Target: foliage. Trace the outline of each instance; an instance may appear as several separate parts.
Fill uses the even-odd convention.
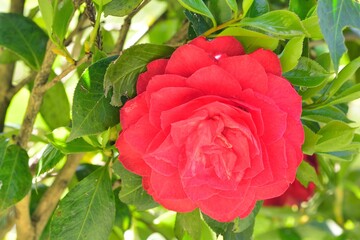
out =
[[[88,0],[84,1],[58,0],[35,0],[19,1],[5,0],[0,7],[0,133],[0,238],[11,239],[10,231],[16,222],[18,239],[102,239],[121,240],[131,235],[135,239],[216,239],[219,234],[225,239],[348,239],[360,239],[360,162],[359,154],[360,140],[358,125],[360,117],[352,100],[360,99],[360,5],[358,0],[291,0],[287,1],[273,0],[143,0]],[[176,47],[199,35],[211,38],[219,36],[235,36],[249,53],[259,48],[271,49],[279,56],[285,77],[291,82],[303,99],[302,121],[306,137],[303,149],[304,154],[317,155],[318,170],[303,162],[298,169],[297,178],[304,186],[313,181],[317,186],[317,192],[310,201],[294,207],[265,207],[259,202],[253,212],[246,218],[227,223],[219,223],[198,211],[187,213],[174,213],[159,206],[143,188],[141,177],[129,172],[119,163],[114,145],[121,128],[119,121],[119,109],[128,100],[136,95],[135,86],[138,75],[146,69],[147,63],[155,59],[169,57]]]

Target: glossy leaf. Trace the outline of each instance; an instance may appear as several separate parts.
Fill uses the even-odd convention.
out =
[[[99,6],[103,6],[113,1],[117,1],[115,0],[91,0]]]
[[[122,17],[127,15],[133,11],[142,1],[143,0],[112,0],[104,6],[104,12],[105,16],[109,16],[107,15]]]
[[[184,11],[185,15],[190,22],[191,23],[189,29],[190,27],[189,31],[192,30],[196,34],[191,35],[189,32],[189,37],[194,38],[201,35],[211,28],[211,27],[210,23],[207,22],[205,17],[202,15],[192,12],[188,10],[186,10]]]
[[[320,130],[316,133],[322,137],[316,142],[315,150],[319,152],[332,152],[340,150],[344,147],[351,143],[354,137],[355,132],[356,128],[351,127],[346,123],[339,121],[335,120],[330,122],[320,129]]]
[[[120,200],[125,203],[133,205],[139,210],[144,210],[152,208],[158,205],[152,198],[144,189],[142,183],[142,179],[141,177],[126,170],[121,163],[117,161],[114,165],[114,171],[120,176],[121,180],[121,189],[119,195]]]
[[[357,84],[349,88],[337,95],[324,106],[330,105],[332,105],[349,102],[357,99],[360,98],[360,83]]]
[[[309,35],[310,38],[321,39],[323,39],[323,36],[320,27],[318,23],[319,22],[318,17],[319,16],[312,16],[303,20],[302,19],[302,24],[304,27],[306,31]]]
[[[52,7],[54,7],[54,15],[51,36],[52,39],[60,45],[63,45],[63,41],[65,37],[68,30],[69,25],[74,12],[74,5],[72,0],[62,0],[64,1],[59,1],[57,5]]]
[[[247,52],[252,52],[256,50],[257,49],[262,48],[272,50],[276,49],[278,45],[279,41],[278,39],[261,33],[238,27],[228,27],[217,36],[234,36],[239,37],[239,40],[242,44]]]
[[[243,0],[242,3],[243,16],[247,16],[246,15],[252,5],[254,1],[255,0]]]
[[[302,146],[302,150],[304,154],[310,155],[314,154],[315,150],[315,146],[318,140],[321,136],[320,136],[313,132],[310,128],[305,125],[303,126],[305,135],[305,140]]]
[[[50,144],[48,144],[43,153],[37,165],[37,175],[39,175],[46,172],[50,170],[61,160],[66,156],[61,152],[61,151]]]
[[[238,8],[237,1],[235,0],[226,0],[226,2],[227,4],[234,13],[235,16],[239,15],[238,14]]]
[[[305,19],[305,18],[310,10],[311,9],[316,5],[316,0],[290,0],[289,5],[289,10],[295,12],[301,19]]]
[[[29,66],[34,69],[39,70],[43,60],[45,54],[46,46],[48,38],[41,28],[37,26],[34,22],[27,18],[20,15],[15,14],[11,13],[0,13],[0,45],[12,51],[21,57],[25,62]]]
[[[303,110],[302,115],[302,119],[306,119],[306,120],[318,122],[327,123],[333,120],[338,120],[346,123],[350,123],[351,122],[346,116],[344,112],[333,106],[329,106],[324,108],[312,110]]]
[[[267,0],[254,0],[248,12],[247,13],[246,17],[250,17],[251,18],[259,16],[264,14],[268,12],[269,12],[270,9],[269,4]]]
[[[51,88],[45,93],[40,110],[41,115],[46,123],[50,128],[50,129],[54,129],[63,126],[68,126],[70,122],[70,106],[64,86],[62,82],[60,82]]]
[[[52,34],[52,30],[54,14],[54,11],[52,3],[54,1],[48,0],[38,0],[38,3],[41,14],[45,24],[45,26],[50,37]]]
[[[302,37],[295,37],[290,40],[289,41],[286,45],[283,51],[280,55],[280,60],[283,72],[287,72],[293,69],[298,63],[301,56],[302,55],[303,47],[304,36],[300,36]]]
[[[103,81],[106,70],[111,61],[115,59],[114,57],[110,57],[95,63],[86,69],[82,75],[78,84],[75,90],[72,110],[73,124],[71,132],[68,141],[70,141],[81,136],[99,133],[119,123],[119,109],[110,105],[110,98],[106,98],[103,91]]]
[[[338,70],[339,66],[340,59],[345,52],[346,48],[344,42],[344,37],[342,33],[343,29],[348,26],[356,27],[360,29],[360,2],[353,0],[319,0],[318,4],[317,11],[319,18],[319,23],[325,40],[328,45],[332,60],[336,71]]]
[[[13,205],[22,199],[29,192],[31,188],[32,178],[28,164],[28,160],[29,158],[25,150],[17,145],[8,145],[7,139],[0,137],[0,201],[0,212],[5,209]]]
[[[289,80],[292,84],[300,86],[310,87],[314,87],[318,86],[331,77],[333,75],[328,72],[316,62],[315,61],[305,57],[301,57],[298,64],[295,68],[290,71],[283,74],[283,76]]]
[[[303,160],[298,168],[296,176],[297,180],[305,187],[308,187],[309,182],[313,182],[319,189],[323,189],[323,187],[321,183],[314,167],[307,162]]]
[[[105,95],[107,96],[111,88],[113,88],[113,95],[111,99],[111,104],[115,106],[122,106],[121,97],[124,96],[131,98],[135,96],[135,87],[138,75],[146,69],[146,65],[151,61],[160,58],[165,58],[169,56],[174,50],[173,48],[166,46],[157,45],[151,44],[143,44],[141,45],[136,45],[124,51],[120,57],[114,62],[110,64],[106,72],[104,81]]]
[[[302,36],[306,34],[303,26],[300,20],[296,14],[288,11],[282,10],[275,10],[254,18],[245,18],[240,22],[234,25],[250,27],[253,28],[258,29],[272,35],[282,38],[290,38],[298,36]]]
[[[206,17],[210,18],[214,26],[216,26],[217,25],[215,19],[210,11],[202,0],[178,0],[179,3],[185,8],[193,12],[206,16]]]
[[[338,75],[333,81],[330,89],[329,90],[329,95],[332,96],[340,89],[343,84],[351,78],[360,67],[360,57],[354,59],[341,70]]]
[[[86,152],[96,151],[102,148],[94,144],[89,144],[91,143],[87,142],[82,138],[78,138],[71,141],[68,141],[69,134],[70,134],[68,129],[66,128],[60,128],[56,129],[51,133],[47,135],[46,136],[52,146],[59,150],[64,154]]]
[[[202,227],[202,221],[199,210],[197,209],[193,211],[188,213],[177,213],[176,215],[175,228],[175,234],[178,239],[183,239],[183,237],[187,235],[188,236],[192,239],[201,239]]]
[[[111,180],[109,174],[108,167],[107,165],[100,168],[78,183],[60,202],[59,206],[55,211],[51,223],[51,239],[90,239],[107,240],[112,228],[115,216],[115,211],[114,196],[112,190]]]

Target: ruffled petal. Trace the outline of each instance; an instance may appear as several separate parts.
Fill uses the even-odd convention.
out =
[[[130,126],[136,123],[144,114],[148,112],[148,107],[146,101],[145,94],[141,94],[136,97],[126,102],[124,106],[121,108],[120,113],[120,121],[123,129],[127,129]]]
[[[224,70],[216,65],[211,65],[213,66],[206,67],[199,70],[189,77],[186,82],[189,87],[195,88],[201,91],[207,95],[217,95],[225,97],[237,97],[241,92],[241,87],[238,81]]]
[[[254,53],[249,54],[249,56],[256,60],[256,61],[262,65],[267,73],[271,73],[277,75],[277,76],[281,76],[282,72],[280,61],[276,54],[269,50],[261,49],[259,49],[253,52]]]
[[[146,93],[149,94],[150,94],[159,90],[163,88],[170,87],[185,87],[186,85],[186,78],[183,77],[178,75],[170,74],[164,74],[162,75],[158,75],[153,77],[149,83],[146,89]]]
[[[240,84],[243,89],[247,89],[249,88],[257,92],[262,93],[266,93],[268,88],[268,82],[267,75],[265,71],[263,66],[254,59],[247,55],[243,55],[241,56],[237,56],[219,59],[219,66],[230,74],[239,81]]]
[[[300,119],[301,114],[302,110],[302,101],[301,97],[286,79],[277,76],[272,74],[268,74],[268,89],[267,96],[271,98],[277,104],[279,108],[286,112],[291,116],[296,119]]]
[[[207,53],[203,50],[195,46],[187,44],[182,46],[175,50],[175,51],[170,58],[164,73],[170,74],[174,74],[179,75],[184,77],[188,77],[198,70],[204,67],[215,64],[215,60]]]
[[[140,94],[145,91],[148,84],[148,83],[153,76],[157,75],[164,74],[168,59],[158,59],[151,62],[147,65],[147,71],[143,73],[140,74],[138,78],[136,87],[137,93],[138,94]]]
[[[243,48],[241,44],[238,40],[233,37],[227,36],[223,36],[225,37],[219,37],[214,39],[208,40],[204,37],[200,37],[196,38],[189,43],[189,44],[194,45],[204,50],[214,56],[220,57],[221,55],[234,56],[238,55],[242,55],[245,53]]]

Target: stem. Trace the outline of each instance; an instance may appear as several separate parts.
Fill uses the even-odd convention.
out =
[[[112,53],[115,54],[119,54],[123,49],[128,31],[129,31],[132,19],[138,12],[150,2],[150,0],[144,0],[140,5],[129,14],[128,15],[125,19],[123,24],[121,27],[119,34],[119,36],[115,45],[114,49]]]
[[[103,6],[102,3],[99,7],[98,11],[96,15],[96,19],[94,27],[90,35],[89,44],[89,52],[90,52],[92,48],[96,38],[99,32],[100,23],[101,19],[101,15],[103,10]]]
[[[33,214],[32,215],[32,223],[34,226],[34,230],[35,234],[34,239],[39,239],[43,231],[51,216],[68,184],[72,178],[81,159],[83,155],[81,154],[74,154],[72,155],[68,155],[66,163],[57,176],[51,187],[46,191]]]
[[[235,18],[228,21],[217,26],[211,28],[204,33],[202,35],[206,37],[212,34],[213,33],[225,28],[232,24],[241,20],[242,18],[242,16],[237,17],[239,18]]]

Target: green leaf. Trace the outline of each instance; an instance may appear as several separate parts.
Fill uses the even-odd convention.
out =
[[[91,0],[99,6],[103,6],[110,3],[110,2],[115,1],[117,0]]]
[[[254,1],[255,0],[243,0],[242,3],[243,16],[246,16],[247,13],[251,7]]]
[[[112,0],[111,2],[107,3],[104,7],[104,12],[105,16],[109,16],[107,15],[122,17],[127,15],[131,13],[142,1],[143,0]]]
[[[321,183],[314,167],[307,162],[303,160],[298,168],[296,176],[297,180],[305,187],[308,187],[309,182],[313,182],[319,189],[323,189],[323,185]]]
[[[86,69],[82,75],[78,84],[75,90],[72,110],[73,122],[73,126],[68,141],[70,141],[81,136],[99,133],[119,123],[119,109],[110,105],[110,98],[106,98],[103,91],[103,81],[106,70],[111,61],[115,59],[114,57],[110,57],[95,63]]]
[[[199,210],[197,209],[193,211],[188,213],[177,213],[176,215],[175,228],[175,234],[178,239],[183,239],[183,237],[187,235],[188,236],[192,239],[201,239],[202,227],[202,221]]]
[[[52,3],[52,0],[38,0],[39,8],[46,27],[47,31],[50,37],[52,34],[52,29],[53,23],[54,11]]]
[[[114,165],[114,171],[120,176],[121,180],[121,189],[119,195],[120,200],[125,203],[134,205],[138,210],[144,210],[152,208],[158,205],[152,198],[144,189],[142,183],[142,178],[139,176],[130,172],[124,168],[122,164],[118,160]]]
[[[360,67],[360,57],[354,59],[341,70],[338,75],[333,81],[331,86],[329,90],[329,95],[332,96],[338,91],[345,82],[351,78]]]
[[[343,103],[347,103],[353,100],[360,98],[360,83],[351,87],[337,95],[324,106],[331,105],[333,105]]]
[[[342,150],[342,147],[345,147],[352,142],[356,128],[351,127],[346,123],[339,121],[335,120],[330,122],[320,129],[316,134],[322,136],[317,142],[314,149],[318,152],[332,152]]]
[[[262,48],[272,50],[276,49],[278,45],[279,41],[278,39],[261,33],[242,28],[238,27],[228,27],[217,36],[234,36],[239,37],[239,41],[241,42],[247,52],[252,52],[256,50],[257,49]]]
[[[77,153],[84,152],[88,152],[100,150],[100,148],[94,144],[90,144],[87,142],[82,138],[75,139],[71,141],[67,141],[70,134],[69,130],[66,128],[59,128],[57,129],[56,129],[51,133],[47,135],[46,136],[52,146],[59,150],[64,154]]]
[[[295,67],[296,67],[302,54],[303,48],[304,35],[300,37],[295,37],[288,41],[283,51],[280,55],[280,60],[283,72],[287,72],[291,70]]]
[[[111,181],[108,170],[108,165],[100,168],[77,184],[60,202],[59,206],[55,211],[51,223],[51,239],[61,239],[65,240],[70,239],[88,239],[107,240],[112,228],[115,216],[115,207]]]
[[[292,84],[300,86],[311,87],[315,87],[321,85],[324,81],[329,80],[332,75],[328,72],[316,62],[315,61],[305,57],[301,57],[297,66],[292,70],[283,74],[283,76],[289,80]]]
[[[226,0],[226,2],[227,4],[234,13],[235,16],[239,15],[238,14],[238,8],[237,1],[235,0]]]
[[[128,205],[127,205],[120,201],[121,200],[117,197],[119,194],[120,189],[118,187],[114,192],[115,200],[116,212],[114,225],[118,226],[124,232],[131,227],[132,221],[132,215]]]
[[[310,10],[316,5],[316,0],[290,0],[289,5],[289,10],[296,13],[301,19],[305,19],[305,18]]]
[[[267,0],[254,0],[253,3],[250,8],[246,16],[251,18],[259,16],[264,14],[268,12],[269,12],[270,9],[269,4]]]
[[[70,106],[64,86],[62,82],[58,82],[55,86],[51,88],[45,93],[40,110],[41,115],[48,126],[53,129],[63,126],[68,126],[70,122]]]
[[[122,106],[121,97],[124,96],[131,98],[135,96],[135,87],[138,75],[146,69],[146,65],[151,61],[156,59],[169,57],[174,50],[172,47],[162,45],[146,44],[142,44],[140,45],[136,45],[124,51],[118,59],[114,62],[110,64],[106,72],[104,81],[105,95],[106,95],[112,87],[113,89],[113,95],[111,100],[111,104],[117,106]]]
[[[51,38],[60,45],[62,46],[63,44],[63,40],[64,40],[72,17],[74,13],[74,5],[72,0],[63,0],[58,2],[58,3],[54,8],[54,14],[53,23],[52,27]]]
[[[310,17],[303,20],[302,19],[302,23],[305,29],[309,35],[310,38],[321,39],[323,39],[323,36],[320,28],[318,16],[312,16]]]
[[[190,36],[194,38],[201,35],[211,28],[211,25],[207,22],[205,17],[202,15],[192,12],[188,10],[186,10],[184,11],[185,15],[190,22],[191,23],[189,28],[192,28],[188,30],[193,30],[195,34],[195,36],[192,36],[189,32],[189,38]]]
[[[37,171],[36,171],[38,176],[43,173],[50,170],[51,169],[61,160],[66,156],[61,152],[61,151],[50,144],[48,144],[43,153],[37,165]]]
[[[313,110],[303,110],[302,115],[302,119],[306,119],[306,120],[318,122],[327,123],[333,120],[338,120],[346,123],[350,123],[351,122],[346,116],[344,112],[333,106],[329,106],[324,108]]]
[[[214,17],[210,11],[202,0],[178,0],[179,3],[185,8],[191,11],[205,16],[211,19],[212,22],[215,27],[217,25]]]
[[[25,150],[17,145],[8,145],[8,140],[2,137],[0,137],[0,201],[0,212],[5,209],[13,205],[19,201],[30,191],[32,182],[32,176],[28,164],[28,160],[29,158]]]
[[[339,66],[340,59],[345,52],[346,48],[344,42],[344,37],[342,33],[343,29],[348,26],[356,27],[360,29],[360,5],[358,1],[352,0],[319,0],[318,4],[317,11],[319,18],[319,23],[325,40],[329,47],[330,54],[333,61],[335,70],[337,71]]]
[[[290,38],[300,36],[302,36],[306,34],[305,30],[300,20],[296,14],[285,10],[275,10],[254,18],[245,18],[240,22],[233,25],[244,26],[253,28],[261,30],[267,33],[277,37],[284,38]]]
[[[304,154],[310,155],[314,154],[315,150],[315,146],[318,140],[321,136],[320,136],[313,132],[310,128],[305,125],[303,126],[305,135],[305,140],[302,146],[302,150]]]
[[[24,16],[11,13],[0,13],[0,45],[1,45],[9,49],[21,57],[25,62],[29,66],[34,69],[39,70],[43,60],[45,54],[46,46],[48,38],[41,28],[37,26],[34,22]]]

